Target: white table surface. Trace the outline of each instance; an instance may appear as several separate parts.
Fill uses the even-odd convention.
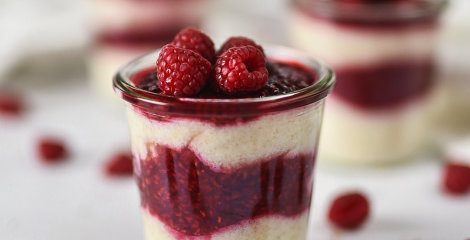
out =
[[[138,192],[132,179],[110,179],[102,173],[103,160],[115,149],[128,147],[127,125],[124,116],[119,109],[112,109],[100,101],[88,87],[83,62],[66,54],[55,58],[53,62],[23,66],[30,72],[10,77],[7,86],[17,90],[24,95],[29,107],[27,114],[18,120],[0,118],[0,240],[83,240],[111,239],[115,240],[142,239]],[[310,239],[325,240],[371,240],[375,239],[386,240],[462,240],[470,237],[470,196],[454,197],[443,194],[440,190],[441,164],[435,157],[424,157],[412,163],[388,168],[352,168],[326,165],[321,163],[317,166]],[[342,233],[333,230],[325,220],[325,215],[332,197],[341,191],[358,189],[368,194],[372,203],[372,215],[367,224],[359,231]],[[41,135],[50,133],[65,137],[72,153],[68,162],[54,166],[43,166],[37,159],[35,153],[35,140]],[[255,33],[264,25],[253,25],[252,28],[236,28],[225,31],[218,31],[219,36],[227,36],[231,31],[244,30],[243,34]],[[272,29],[264,32],[262,41],[268,42],[271,37],[280,35]],[[223,23],[206,25],[209,30],[220,29]],[[61,71],[56,71],[60,62]],[[228,20],[234,16],[227,15]],[[72,53],[81,56],[77,51]]]

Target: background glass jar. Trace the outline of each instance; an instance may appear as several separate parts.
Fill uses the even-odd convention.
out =
[[[337,162],[363,164],[380,164],[408,160],[426,146],[430,136],[432,119],[436,109],[436,85],[434,79],[434,61],[433,57],[439,25],[438,20],[446,1],[419,0],[385,1],[378,3],[321,0],[315,1],[293,0],[290,26],[291,36],[294,46],[305,50],[329,64],[335,71],[338,81],[332,96],[327,102],[320,153],[321,157]]]
[[[97,93],[105,99],[118,101],[109,85],[109,81],[120,67],[132,60],[148,52],[153,51],[172,41],[174,36],[182,29],[189,26],[199,26],[203,20],[208,8],[208,0],[113,0],[88,0],[88,6],[90,17],[90,26],[93,32],[93,41],[87,65],[90,79],[93,86]]]
[[[114,85],[117,92],[126,102],[136,174],[141,197],[146,240],[184,239],[195,236],[242,240],[263,239],[285,239],[306,240],[313,181],[313,174],[322,119],[324,100],[334,84],[334,75],[328,68],[299,52],[281,47],[265,48],[268,58],[287,63],[301,64],[315,72],[316,82],[311,86],[288,94],[262,98],[222,99],[177,98],[145,91],[134,86],[136,77],[152,73],[158,52],[151,53],[123,68],[115,78]]]

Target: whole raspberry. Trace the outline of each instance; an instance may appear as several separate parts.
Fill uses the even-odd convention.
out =
[[[252,46],[258,48],[263,54],[264,56],[264,50],[262,47],[252,40],[248,38],[244,37],[232,37],[225,41],[225,42],[219,50],[217,55],[220,55],[227,51],[229,49],[233,47],[250,46]]]
[[[369,216],[369,203],[367,199],[363,194],[356,192],[344,194],[335,199],[330,207],[328,217],[331,223],[338,227],[343,229],[350,230],[356,229],[362,225]]]
[[[43,162],[47,163],[51,163],[60,162],[64,160],[67,155],[67,150],[65,145],[62,140],[52,137],[45,137],[40,139],[37,145],[37,152],[39,157]]]
[[[129,152],[117,152],[107,160],[105,167],[105,171],[107,175],[112,176],[125,176],[132,175],[133,173],[133,169],[132,154]]]
[[[402,1],[404,0],[337,0],[337,1],[346,3],[363,4],[376,4],[393,3],[397,3]]]
[[[189,50],[176,47],[170,44],[163,47],[157,61],[157,76],[159,80],[158,84],[163,93],[168,95],[172,95],[180,97],[193,96],[200,92],[200,90],[204,87],[211,72],[211,63],[196,52]]]
[[[12,116],[16,116],[20,115],[23,111],[24,109],[24,105],[20,97],[9,93],[4,93],[0,92],[0,114],[2,114]]]
[[[445,191],[452,194],[459,195],[467,193],[470,191],[470,166],[467,166],[455,163],[448,163],[445,167],[444,171],[443,180],[443,187]]]
[[[220,90],[228,94],[242,94],[256,91],[262,88],[266,85],[268,78],[268,71],[265,65],[265,59],[263,53],[255,47],[251,46],[243,46],[241,47],[235,47],[231,48],[222,54],[218,59],[215,65],[215,77],[214,79]]]
[[[211,62],[213,62],[215,58],[215,51],[214,44],[210,38],[205,34],[198,30],[194,28],[189,27],[182,30],[177,34],[171,44],[175,45],[177,47],[192,50],[200,54],[205,58]]]

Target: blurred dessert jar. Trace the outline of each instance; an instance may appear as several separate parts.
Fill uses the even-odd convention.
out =
[[[443,31],[437,58],[439,63],[439,79],[443,84],[443,95],[446,101],[445,110],[439,123],[446,126],[445,130],[452,135],[468,134],[470,130],[470,69],[469,65],[470,59],[470,14],[470,1],[466,0],[453,0],[443,17]]]
[[[187,26],[199,26],[202,21],[207,9],[208,0],[88,0],[88,7],[93,35],[93,43],[88,62],[89,77],[94,87],[100,95],[112,100],[118,100],[110,86],[114,74],[118,68],[145,53],[154,50],[171,41],[176,34],[183,28]]]
[[[293,0],[290,24],[290,34],[294,45],[327,62],[337,74],[337,84],[331,98],[327,102],[325,112],[325,121],[320,149],[321,156],[329,160],[348,163],[379,164],[407,160],[424,147],[428,140],[429,125],[434,111],[434,95],[435,90],[433,53],[436,45],[439,16],[445,4],[444,0],[433,1],[429,0],[384,0],[380,1],[364,0]]]

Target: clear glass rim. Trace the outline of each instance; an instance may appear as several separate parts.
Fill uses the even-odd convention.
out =
[[[305,88],[286,94],[274,96],[257,98],[223,99],[181,98],[165,95],[143,90],[136,87],[131,83],[131,77],[135,74],[154,65],[160,50],[159,49],[136,59],[120,69],[114,77],[113,81],[113,85],[115,92],[128,102],[139,107],[156,109],[159,105],[163,110],[185,114],[194,107],[200,108],[205,105],[208,108],[215,105],[236,106],[237,108],[232,109],[231,114],[240,114],[247,113],[251,110],[256,111],[262,110],[269,111],[275,111],[288,106],[293,108],[310,104],[322,99],[330,93],[335,83],[335,76],[332,70],[324,64],[308,55],[304,53],[290,48],[279,46],[267,46],[265,49],[267,56],[274,59],[288,62],[290,60],[301,63],[314,70],[317,75],[317,81],[313,84]]]
[[[306,11],[317,16],[326,18],[342,20],[363,21],[377,21],[381,22],[388,21],[407,21],[431,18],[439,15],[444,10],[448,3],[448,0],[415,0],[414,4],[420,4],[420,6],[413,6],[410,4],[406,5],[406,4],[401,5],[396,3],[382,3],[372,4],[350,3],[340,3],[345,8],[337,7],[340,5],[331,0],[291,0],[291,3],[297,8],[301,8]],[[351,11],[351,7],[360,6],[360,8],[354,8],[354,11]]]

